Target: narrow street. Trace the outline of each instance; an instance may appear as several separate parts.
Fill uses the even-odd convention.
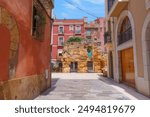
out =
[[[91,74],[85,73],[82,74],[78,73],[79,74],[75,73],[53,73],[52,76],[52,87],[35,99],[38,100],[145,100],[150,99],[138,93],[134,89],[123,84],[119,84],[114,82],[112,79],[108,79],[103,77],[96,73],[89,73]]]

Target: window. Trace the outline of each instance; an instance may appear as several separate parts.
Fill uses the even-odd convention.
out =
[[[62,55],[63,50],[62,49],[58,49],[58,56],[61,57]]]
[[[64,33],[64,27],[63,26],[59,26],[59,33],[62,33],[60,34]]]
[[[64,37],[59,37],[58,42],[58,46],[63,46],[64,44]]]
[[[59,53],[59,56],[62,56],[62,53]]]
[[[101,46],[101,42],[97,42],[97,46]]]
[[[97,38],[94,38],[95,41],[97,41]]]
[[[70,31],[73,31],[74,30],[74,26],[72,25],[70,25],[69,28]]]
[[[86,36],[91,36],[91,31],[89,30],[86,31]]]
[[[76,27],[76,34],[81,34],[81,26],[79,25],[77,26]]]
[[[44,36],[44,32],[46,21],[46,16],[41,7],[37,2],[38,1],[34,0],[33,3],[33,7],[32,22],[32,36],[33,36],[37,39],[42,40]]]
[[[128,17],[125,17],[125,18],[122,23],[121,26],[121,28],[118,35],[118,45],[119,45],[132,39],[132,30],[130,21]]]

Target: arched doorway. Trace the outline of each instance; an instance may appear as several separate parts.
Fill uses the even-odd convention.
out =
[[[121,67],[122,78],[122,82],[123,82],[131,86],[135,87],[135,77],[134,62],[134,58],[133,47],[129,47],[131,48],[126,48],[120,51]],[[128,17],[126,16],[123,21],[121,25],[120,30],[118,34],[118,46],[130,40],[132,40],[132,29],[130,21]]]
[[[119,82],[122,82],[130,86],[135,87],[136,87],[135,79],[137,76],[136,58],[136,49],[135,38],[135,34],[134,21],[131,12],[127,10],[124,10],[121,14],[119,18],[118,19],[116,27],[115,35],[116,41],[116,63],[117,67],[116,71],[117,71],[115,80]]]
[[[14,78],[16,73],[16,69],[18,56],[19,37],[18,27],[14,17],[12,17],[10,13],[5,9],[1,7],[0,8],[0,42],[1,40],[0,45],[0,81],[4,81],[10,79],[10,78]]]

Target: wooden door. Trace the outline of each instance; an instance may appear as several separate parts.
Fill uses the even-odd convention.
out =
[[[93,70],[93,62],[92,61],[88,61],[87,63],[87,67],[89,71]]]
[[[135,78],[134,63],[134,59],[133,48],[128,48],[130,49],[123,50],[121,53],[121,58],[122,66],[121,64],[122,70],[122,81],[133,87],[135,87]]]

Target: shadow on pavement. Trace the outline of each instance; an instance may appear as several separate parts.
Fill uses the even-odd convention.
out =
[[[51,88],[47,89],[46,91],[41,94],[42,95],[48,95],[48,94],[56,89],[56,85],[59,79],[60,78],[53,78],[52,81]]]
[[[137,90],[122,83],[117,83],[111,78],[104,77],[98,74],[98,79],[103,82],[109,85],[110,86],[111,86],[121,92],[123,92],[127,93],[132,96],[139,100],[149,100],[150,98],[145,96],[144,95],[139,93],[138,91],[137,93]]]

